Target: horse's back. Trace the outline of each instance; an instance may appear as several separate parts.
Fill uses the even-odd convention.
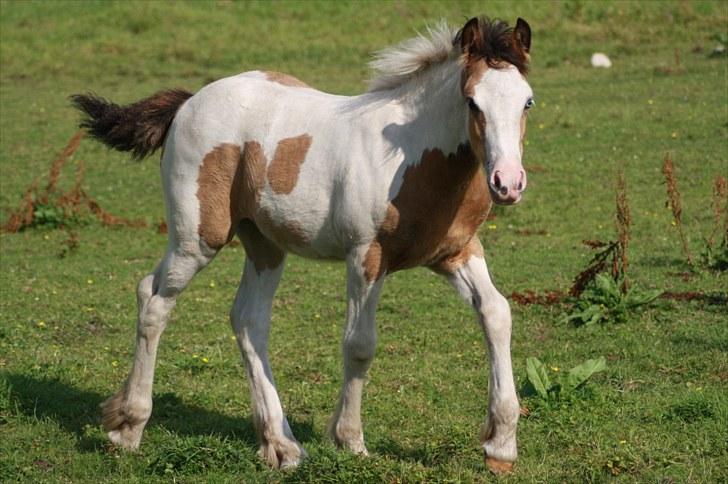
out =
[[[285,74],[253,71],[222,79],[205,86],[182,106],[170,129],[162,162],[162,170],[168,205],[185,207],[192,223],[197,222],[201,238],[213,248],[222,247],[232,236],[240,220],[250,219],[263,234],[285,250],[312,257],[343,258],[349,247],[359,239],[373,236],[373,222],[368,210],[355,201],[356,194],[347,187],[352,163],[361,169],[362,156],[347,150],[352,128],[343,126],[337,111],[345,98],[318,91]],[[352,224],[350,205],[367,212],[366,224]]]

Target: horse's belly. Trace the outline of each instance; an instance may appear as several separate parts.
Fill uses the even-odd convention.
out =
[[[261,232],[283,250],[308,258],[339,259],[345,259],[346,248],[334,234],[332,227],[332,220],[328,205],[321,204],[319,200],[302,200],[297,197],[293,196],[286,200],[281,197],[271,197],[263,199],[255,217],[255,222]]]

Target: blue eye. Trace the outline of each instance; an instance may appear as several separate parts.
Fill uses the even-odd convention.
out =
[[[525,105],[525,109],[528,110],[535,106],[535,102],[533,98],[529,98]]]

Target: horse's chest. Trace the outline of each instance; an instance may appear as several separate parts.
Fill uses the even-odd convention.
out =
[[[489,212],[491,201],[485,176],[476,162],[459,151],[457,155],[444,156],[439,150],[426,151],[420,164],[406,170],[400,192],[389,204],[386,216],[368,252],[364,264],[368,279],[373,279],[384,273],[417,266],[434,264],[461,251],[473,236]]]

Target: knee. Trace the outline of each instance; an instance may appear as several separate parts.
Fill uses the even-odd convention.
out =
[[[164,329],[168,317],[175,304],[175,298],[165,298],[158,295],[152,295],[142,309],[140,313],[138,328],[141,333],[146,336],[150,336],[160,332]]]
[[[482,303],[479,311],[484,319],[484,322],[489,331],[493,331],[497,332],[504,331],[510,331],[511,325],[511,313],[510,306],[506,298],[499,293],[496,292],[489,300]]]
[[[138,305],[140,309],[145,305],[146,305],[153,294],[154,288],[153,289],[154,281],[154,274],[149,274],[142,279],[139,283],[137,287],[137,299]]]
[[[375,354],[376,342],[376,335],[368,335],[360,333],[353,333],[346,336],[344,340],[343,349],[345,358],[349,360],[354,360],[364,362],[368,362],[372,360]]]

